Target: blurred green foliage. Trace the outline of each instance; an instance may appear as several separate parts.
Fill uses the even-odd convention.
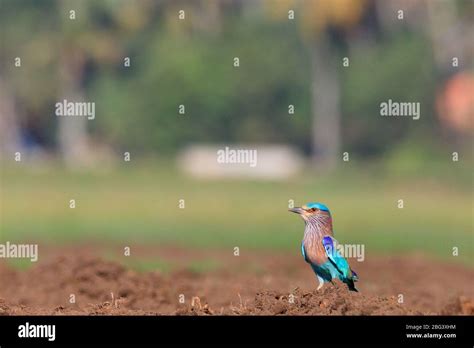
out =
[[[64,55],[84,57],[83,71],[78,78],[87,100],[96,102],[98,118],[88,124],[95,138],[116,148],[124,148],[144,155],[148,153],[173,154],[186,144],[200,142],[261,142],[291,143],[307,153],[311,147],[311,66],[310,39],[302,32],[298,15],[294,21],[275,20],[265,12],[264,0],[245,5],[242,1],[217,2],[213,1],[57,1],[3,0],[0,15],[2,48],[0,58],[3,62],[0,70],[22,107],[22,123],[34,118],[48,144],[54,147],[56,122],[52,115],[61,89],[61,63]],[[350,55],[350,69],[340,66],[342,121],[342,148],[359,157],[381,156],[415,133],[420,142],[437,136],[440,128],[434,109],[436,88],[442,81],[435,68],[430,40],[425,30],[405,30],[402,24],[399,30],[383,33],[374,21],[363,20],[359,29],[367,33],[364,38],[332,36],[336,62],[346,55]],[[383,118],[379,116],[379,104],[389,99],[421,102],[422,118],[414,122],[403,118]],[[23,58],[22,69],[16,69],[11,63],[17,55]],[[177,21],[178,9],[186,9],[187,21]],[[77,20],[68,20],[68,11],[71,7],[77,10]],[[186,106],[186,115],[177,115],[180,103]],[[288,115],[288,104],[295,104],[295,116]],[[125,68],[122,61],[126,56],[131,58],[131,67]],[[233,57],[240,57],[240,68],[233,68]],[[366,16],[374,16],[372,7],[367,6]],[[439,137],[439,144],[444,145],[445,140]]]

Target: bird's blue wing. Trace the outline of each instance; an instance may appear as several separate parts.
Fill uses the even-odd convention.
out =
[[[350,274],[350,268],[348,263],[346,259],[338,252],[334,242],[335,240],[329,236],[325,236],[322,241],[327,256],[329,260],[334,266],[341,275],[345,277],[348,274]]]

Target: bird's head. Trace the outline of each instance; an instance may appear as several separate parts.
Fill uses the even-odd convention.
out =
[[[325,205],[321,203],[316,202],[312,202],[306,204],[301,207],[297,207],[289,209],[290,212],[296,213],[300,215],[305,221],[312,220],[312,218],[315,218],[325,216],[329,216],[330,218],[330,213],[329,208]]]

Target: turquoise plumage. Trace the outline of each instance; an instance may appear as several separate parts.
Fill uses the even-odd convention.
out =
[[[324,282],[332,282],[334,278],[346,283],[350,291],[358,291],[355,287],[354,282],[358,281],[358,276],[350,267],[346,259],[341,255],[337,249],[337,241],[333,238],[332,219],[329,209],[324,204],[318,203],[309,203],[303,207],[293,208],[290,211],[297,213],[302,217],[305,222],[305,231],[301,247],[301,251],[304,259],[311,267],[316,274],[320,283],[318,290],[323,286]]]

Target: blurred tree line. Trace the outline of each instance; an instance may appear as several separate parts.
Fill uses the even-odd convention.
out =
[[[111,145],[114,149],[145,153],[173,154],[185,145],[200,142],[231,143],[289,143],[320,160],[331,162],[344,150],[361,157],[381,156],[409,139],[426,140],[443,146],[442,125],[436,115],[436,98],[445,81],[460,70],[472,69],[472,54],[464,49],[472,35],[473,1],[463,0],[455,2],[341,0],[271,1],[215,0],[187,1],[117,0],[113,1],[3,0],[0,4],[1,51],[0,86],[3,110],[1,128],[4,148],[16,142],[20,146],[35,146],[59,151],[68,158],[81,158],[101,144]],[[96,102],[96,115],[94,122],[78,118],[72,121],[54,116],[54,103],[64,100]],[[421,102],[421,120],[379,117],[379,104],[386,100]],[[448,37],[461,43],[455,53],[463,60],[462,68],[454,68],[444,55],[438,25],[458,26]],[[397,9],[403,9],[405,18],[399,20]],[[179,115],[179,105],[185,105],[185,115]],[[239,57],[240,67],[234,67],[234,57]],[[343,57],[349,57],[349,66],[343,66]],[[17,57],[21,58],[21,68],[14,64]],[[294,105],[294,114],[289,114],[289,105]],[[452,15],[439,18],[440,11]],[[456,136],[471,139],[470,134]]]

